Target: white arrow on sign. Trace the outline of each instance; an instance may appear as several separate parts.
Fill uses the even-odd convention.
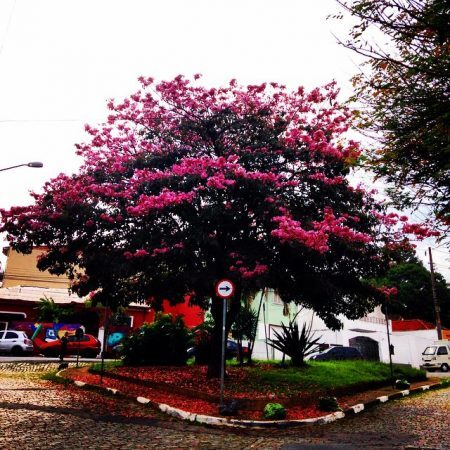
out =
[[[235,288],[233,283],[229,280],[224,279],[220,281],[219,281],[216,286],[216,293],[219,297],[224,298],[228,298],[232,296],[234,292]]]

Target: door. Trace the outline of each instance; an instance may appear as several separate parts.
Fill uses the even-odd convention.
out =
[[[20,343],[18,334],[15,332],[9,331],[4,332],[4,337],[3,341],[4,345],[4,350],[8,352],[10,352],[13,347],[17,345],[17,343]]]
[[[364,336],[358,336],[349,340],[349,345],[356,348],[361,354],[364,359],[376,361],[380,361],[379,351],[379,347],[378,342],[368,337]]]

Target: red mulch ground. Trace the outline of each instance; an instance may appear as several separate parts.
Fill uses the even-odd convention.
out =
[[[218,403],[196,399],[186,396],[161,391],[156,388],[147,387],[112,378],[105,375],[101,384],[99,375],[89,373],[87,368],[67,370],[64,375],[72,379],[81,381],[94,385],[113,388],[133,397],[141,396],[147,398],[156,403],[163,403],[193,413],[218,416]],[[169,384],[187,388],[191,390],[199,390],[215,396],[219,395],[220,381],[216,379],[206,379],[206,367],[197,366],[179,368],[173,367],[168,368],[160,367],[122,367],[117,370],[120,374],[143,380]],[[287,408],[287,419],[291,420],[298,419],[303,419],[322,416],[328,414],[311,405],[310,407],[295,407]],[[241,410],[234,418],[254,420],[264,420],[262,411]],[[230,392],[225,389],[225,399],[229,395],[233,398],[243,397],[248,398],[250,391],[243,393]],[[243,372],[237,369],[228,371],[228,377],[237,376],[241,377]],[[259,392],[253,398],[264,398],[264,395]],[[266,401],[271,402],[269,393]]]
[[[155,403],[163,403],[193,413],[218,416],[218,403],[173,393],[168,393],[158,389],[112,378],[105,375],[101,384],[100,375],[88,373],[88,369],[85,367],[80,369],[68,369],[64,375],[73,379],[83,381],[89,384],[113,388],[133,397],[141,396],[149,399]],[[220,381],[216,379],[207,379],[206,374],[206,367],[200,366],[190,366],[186,367],[121,367],[114,369],[118,374],[137,379],[174,386],[191,390],[197,390],[215,396],[219,396]],[[271,402],[274,394],[251,391],[250,385],[246,392],[235,392],[234,387],[245,385],[246,372],[235,368],[227,368],[227,375],[225,394],[225,398],[241,398],[266,399]],[[338,398],[339,403],[343,409],[356,404],[362,403],[393,392],[392,388],[382,388],[380,389],[344,396]],[[328,414],[312,405],[298,406],[286,408],[288,420],[304,419],[318,417]],[[242,410],[236,418],[255,420],[264,420],[261,410],[254,411]]]

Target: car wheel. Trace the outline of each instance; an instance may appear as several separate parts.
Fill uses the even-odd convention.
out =
[[[21,356],[23,353],[23,349],[20,347],[18,346],[16,346],[12,348],[11,353],[12,355],[17,356]]]
[[[449,370],[449,366],[446,364],[442,364],[441,367],[441,371],[444,372],[448,372]]]

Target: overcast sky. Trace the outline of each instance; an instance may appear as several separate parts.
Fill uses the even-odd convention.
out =
[[[84,123],[94,124],[106,120],[106,99],[125,97],[138,89],[137,76],[144,75],[166,80],[180,73],[190,76],[201,72],[205,83],[217,85],[225,83],[234,78],[243,83],[277,81],[292,87],[302,85],[311,88],[336,79],[342,90],[342,100],[351,93],[350,77],[357,71],[358,57],[337,44],[334,34],[344,37],[350,23],[325,19],[329,15],[340,11],[335,0],[41,0],[0,0],[0,128],[1,168],[32,161],[43,161],[43,169],[20,168],[0,173],[0,207],[30,204],[29,190],[39,190],[45,181],[61,172],[73,173],[80,163],[74,152],[74,144],[85,140]],[[441,249],[435,253],[439,268],[442,272],[450,263],[444,259],[450,256]]]

